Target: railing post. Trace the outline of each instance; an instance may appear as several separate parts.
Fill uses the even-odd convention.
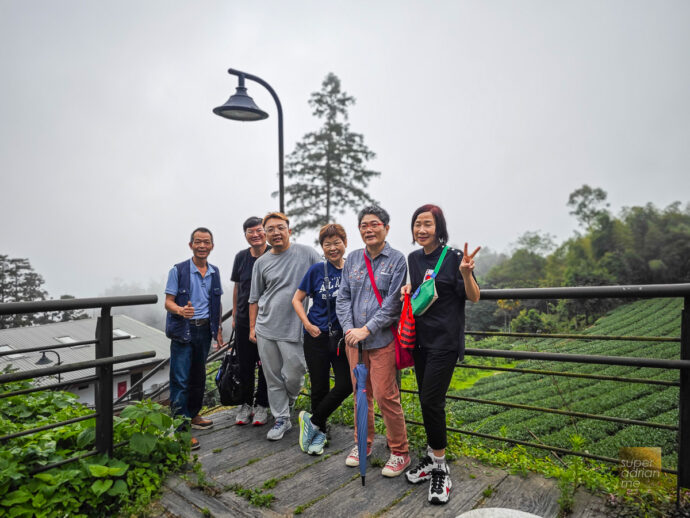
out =
[[[96,384],[95,399],[97,416],[96,423],[96,448],[99,453],[112,456],[113,448],[113,365],[106,365],[95,368],[98,380]],[[96,329],[96,359],[113,357],[112,323],[111,308],[105,305],[101,311],[101,315],[98,319]]]
[[[679,430],[678,434],[679,440],[678,467],[678,491],[681,488],[690,488],[690,369],[680,369],[679,412]],[[684,297],[684,307],[681,314],[681,351],[680,356],[682,360],[690,360],[690,297]]]

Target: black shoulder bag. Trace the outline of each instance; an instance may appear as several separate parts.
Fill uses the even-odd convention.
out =
[[[342,331],[333,330],[331,321],[330,298],[330,279],[328,275],[327,260],[324,263],[324,286],[326,293],[326,301],[328,321],[329,350],[331,354],[339,355],[339,343],[342,336]]]

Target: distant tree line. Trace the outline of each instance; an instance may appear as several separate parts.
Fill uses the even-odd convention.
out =
[[[48,300],[48,292],[43,288],[44,280],[42,276],[34,271],[28,259],[24,258],[12,258],[7,255],[0,254],[0,303]],[[88,317],[80,310],[63,311],[29,314],[0,315],[0,329],[34,325],[80,319]],[[59,299],[70,299],[75,297],[69,295],[62,295]]]
[[[690,203],[683,209],[680,202],[676,202],[661,210],[651,204],[623,208],[617,217],[609,213],[606,192],[601,189],[584,185],[571,194],[567,203],[581,228],[569,239],[557,247],[552,236],[538,232],[527,232],[518,239],[510,255],[482,251],[484,261],[492,265],[487,269],[482,261],[478,265],[478,274],[482,288],[506,288],[677,283],[690,282]],[[468,305],[468,328],[478,330],[507,329],[518,332],[530,332],[574,329],[592,323],[594,319],[611,309],[616,301],[579,299],[556,301],[484,301],[474,305]]]

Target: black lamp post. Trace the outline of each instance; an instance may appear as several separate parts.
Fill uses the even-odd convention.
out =
[[[58,352],[53,350],[45,350],[47,351],[42,351],[42,355],[40,359],[34,364],[39,365],[47,365],[53,363],[53,361],[47,358],[46,353],[48,352],[56,354],[57,358],[58,358],[57,362],[57,366],[61,365],[61,360],[60,356]],[[61,381],[61,375],[62,374],[58,373],[58,383],[62,382]]]
[[[227,119],[243,121],[251,121],[262,120],[268,117],[267,113],[257,107],[252,98],[247,95],[247,90],[244,85],[245,79],[249,79],[258,83],[265,87],[269,92],[276,103],[278,118],[279,180],[279,199],[280,211],[284,213],[284,171],[283,128],[283,116],[281,103],[277,95],[271,86],[266,82],[260,78],[248,73],[239,71],[231,68],[227,72],[238,77],[238,85],[236,89],[236,93],[230,97],[226,103],[213,109],[214,113]]]

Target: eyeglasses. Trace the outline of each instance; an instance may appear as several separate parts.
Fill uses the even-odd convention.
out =
[[[361,223],[358,228],[362,231],[366,230],[369,228],[373,229],[371,230],[376,230],[380,227],[384,225],[382,222],[374,221],[367,223]]]
[[[338,240],[334,242],[325,242],[322,244],[322,248],[325,249],[336,249],[340,247],[344,244],[342,240]]]
[[[246,229],[245,234],[249,236],[254,235],[261,235],[265,233],[263,228],[258,228],[260,229],[251,230],[247,230]]]
[[[268,234],[279,232],[283,232],[287,230],[289,228],[285,225],[279,225],[275,227],[269,227],[264,230]]]

